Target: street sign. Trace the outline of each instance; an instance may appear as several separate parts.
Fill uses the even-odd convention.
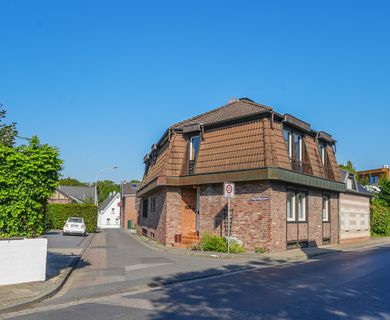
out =
[[[235,184],[230,182],[225,182],[224,185],[224,197],[227,198],[231,198],[235,196]]]

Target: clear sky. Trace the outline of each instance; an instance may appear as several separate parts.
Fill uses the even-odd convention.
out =
[[[118,181],[142,177],[144,168],[142,158],[170,124],[227,103],[229,98],[246,96],[260,103],[272,106],[280,113],[290,113],[310,123],[314,129],[328,131],[337,141],[337,156],[339,163],[351,160],[360,169],[377,167],[390,162],[389,134],[390,104],[390,1],[311,1],[237,1],[181,1],[58,0],[38,1],[0,0],[0,101],[8,111],[8,120],[17,122],[22,136],[38,135],[42,141],[58,147],[65,162],[63,175],[92,182],[99,169],[115,165],[121,168],[115,171],[107,171],[100,176]]]

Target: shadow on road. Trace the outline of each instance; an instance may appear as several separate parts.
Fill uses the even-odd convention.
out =
[[[71,266],[77,262],[76,270],[89,265],[87,261],[80,259],[77,263],[79,256],[75,255],[64,254],[55,252],[50,252],[50,250],[47,254],[46,273],[46,280],[56,276],[63,270]]]
[[[277,260],[268,258],[250,261],[244,266],[249,269],[245,272],[231,272],[243,268],[243,265],[233,264],[218,268],[194,272],[181,273],[167,277],[155,277],[152,286],[160,284],[166,285],[160,290],[155,292],[152,299],[153,309],[160,312],[150,314],[148,318],[156,320],[165,319],[287,319],[385,319],[390,316],[390,307],[388,303],[389,294],[383,295],[376,291],[376,281],[387,287],[383,280],[363,278],[361,282],[346,281],[363,272],[364,264],[361,259],[368,260],[365,256],[359,257],[357,252],[349,252],[325,259],[324,254],[337,252],[336,250],[321,248],[312,256],[313,252],[304,251],[311,257],[316,257],[316,261],[312,263],[289,263],[287,268],[284,264],[288,260],[281,259]],[[374,256],[384,248],[376,248],[365,252],[370,256]],[[226,273],[223,277],[210,277],[222,273]],[[255,268],[263,266],[274,266],[270,268]],[[188,281],[192,279],[204,279],[199,281]],[[179,285],[174,285],[178,282],[183,282]],[[356,275],[352,276],[355,271]]]

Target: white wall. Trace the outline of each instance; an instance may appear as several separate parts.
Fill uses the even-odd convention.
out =
[[[99,212],[99,227],[104,229],[105,228],[120,228],[120,208],[118,205],[120,201],[120,196],[121,195],[117,194],[114,199],[109,206],[106,207],[105,210]],[[109,219],[109,223],[108,221],[107,219]]]
[[[368,197],[362,196],[355,194],[341,193],[339,198],[340,210],[340,241],[345,240],[350,240],[352,239],[370,237],[370,201]]]
[[[37,239],[7,240],[0,240],[0,285],[14,284],[17,283],[37,281],[45,281],[46,277],[47,240],[43,238]]]

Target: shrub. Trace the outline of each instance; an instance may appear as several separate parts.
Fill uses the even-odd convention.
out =
[[[265,253],[266,251],[266,249],[262,247],[259,247],[255,249],[255,253]]]
[[[204,233],[199,243],[198,243],[192,248],[195,250],[213,251],[218,252],[222,252],[226,253],[227,251],[227,239],[223,237],[217,235],[213,235],[208,233]],[[241,253],[245,252],[244,248],[238,243],[235,241],[230,240],[230,252],[233,253]]]
[[[97,208],[95,205],[87,204],[48,204],[46,208],[46,229],[62,229],[65,223],[69,217],[83,217],[87,228],[87,232],[95,232],[97,224]]]
[[[373,235],[382,236],[390,236],[390,208],[382,204],[377,201],[374,201],[371,206],[370,212],[371,228],[371,232]]]
[[[57,149],[45,144],[40,144],[38,138],[34,137],[29,140],[29,144],[15,147],[0,144],[0,238],[19,237],[33,238],[43,235],[45,228],[45,218],[44,211],[47,200],[52,194],[58,181],[62,162],[59,158],[59,153]]]

